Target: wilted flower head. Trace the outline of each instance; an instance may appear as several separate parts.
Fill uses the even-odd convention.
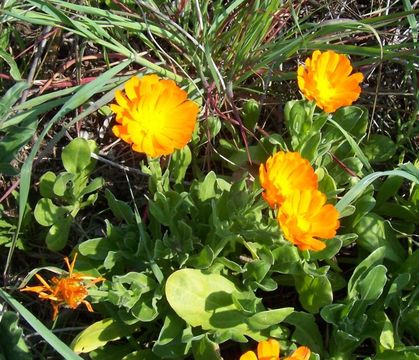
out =
[[[308,160],[302,158],[298,152],[286,152],[280,151],[268,158],[265,164],[261,164],[259,169],[260,181],[261,185],[264,189],[263,196],[272,208],[276,206],[280,206],[288,195],[294,190],[311,189],[317,189],[317,177]]]
[[[38,274],[35,275],[41,283],[43,285],[22,288],[21,291],[37,292],[39,298],[45,300],[49,300],[53,308],[53,320],[57,317],[59,308],[61,306],[67,306],[73,309],[77,308],[81,303],[85,304],[88,311],[93,312],[91,305],[88,301],[84,300],[88,294],[88,287],[98,282],[104,281],[105,279],[85,275],[77,273],[73,273],[75,263],[77,256],[77,252],[71,264],[66,256],[64,259],[69,271],[68,276],[64,276],[59,278],[55,277],[52,278],[50,283],[44,280],[43,277]]]
[[[279,342],[273,339],[268,340],[259,342],[257,349],[257,356],[254,351],[249,351],[243,354],[240,358],[240,360],[279,360],[280,348]],[[310,348],[305,347],[300,347],[289,356],[283,360],[308,360],[311,354]]]
[[[286,239],[296,245],[302,250],[321,250],[326,247],[325,243],[319,239],[330,239],[335,236],[340,224],[338,219],[339,214],[335,207],[330,204],[326,204],[326,196],[318,190],[302,190],[292,192],[285,200],[278,211],[277,219]]]
[[[327,112],[334,112],[340,107],[350,105],[359,98],[361,90],[359,84],[363,79],[363,74],[359,72],[350,75],[353,69],[350,62],[346,56],[330,50],[322,53],[316,49],[311,58],[306,59],[305,64],[298,67],[298,86],[308,100],[315,100],[317,106]]]
[[[112,111],[116,113],[116,121],[120,124],[114,126],[112,130],[117,137],[132,145],[134,151],[141,152],[153,157],[171,154],[177,149],[183,148],[191,138],[195,125],[199,109],[196,103],[187,99],[187,93],[178,87],[173,80],[164,80],[153,74],[144,76],[140,78],[133,76],[125,85],[125,93],[119,90],[115,94],[116,104],[111,105]]]

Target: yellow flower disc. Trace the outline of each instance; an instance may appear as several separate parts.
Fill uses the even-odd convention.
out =
[[[177,149],[183,148],[190,140],[194,129],[199,109],[196,103],[187,99],[187,93],[178,87],[173,80],[163,80],[153,74],[140,78],[133,76],[125,85],[125,92],[117,90],[115,94],[116,104],[111,104],[111,109],[116,115],[116,120],[119,125],[115,125],[112,129],[115,135],[131,145],[133,150],[154,157],[171,154]]]
[[[288,194],[295,190],[310,189],[317,189],[317,177],[308,160],[302,158],[298,152],[286,152],[280,151],[268,158],[265,164],[261,164],[259,169],[260,181],[261,185],[265,190],[262,195],[273,209],[275,205],[280,206]]]
[[[326,245],[318,239],[330,239],[335,236],[340,224],[338,218],[339,214],[335,207],[330,204],[326,204],[326,196],[318,190],[296,190],[287,197],[279,209],[277,218],[285,238],[297,246],[302,250],[320,250],[324,249]]]
[[[340,107],[350,105],[359,98],[361,90],[359,84],[363,79],[363,74],[359,72],[350,75],[353,69],[350,62],[347,57],[330,50],[323,53],[317,50],[312,53],[312,58],[307,58],[304,65],[298,66],[298,85],[305,97],[309,100],[315,100],[317,106],[327,112],[334,112]]]

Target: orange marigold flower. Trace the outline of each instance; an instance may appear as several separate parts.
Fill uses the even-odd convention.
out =
[[[298,66],[298,86],[308,100],[315,100],[317,106],[327,112],[334,112],[340,107],[350,105],[359,98],[361,90],[359,84],[363,79],[363,74],[359,72],[350,75],[353,69],[349,60],[345,55],[335,53],[334,51],[321,52],[317,50],[312,53],[312,58],[307,58],[304,65]]]
[[[183,148],[190,140],[194,129],[199,109],[196,103],[187,99],[187,93],[178,87],[173,80],[164,80],[153,74],[139,78],[135,76],[125,83],[125,93],[119,90],[115,94],[116,104],[111,105],[112,111],[116,113],[116,120],[119,125],[115,125],[112,129],[115,135],[131,145],[134,151],[141,152],[153,157],[171,154],[177,149]]]
[[[318,184],[316,175],[308,160],[302,158],[298,152],[286,152],[280,151],[268,158],[265,164],[260,164],[259,172],[261,185],[264,189],[262,195],[273,209],[275,205],[280,206],[288,195],[294,190],[311,189],[317,189]]]
[[[88,294],[88,287],[98,282],[104,281],[106,279],[100,277],[98,278],[77,273],[73,273],[75,263],[77,256],[77,252],[71,264],[66,256],[64,259],[69,271],[68,276],[58,278],[54,276],[49,284],[44,278],[38,274],[35,275],[41,283],[43,285],[22,288],[20,291],[27,291],[37,293],[40,299],[52,301],[51,303],[53,310],[53,320],[57,317],[59,308],[61,306],[67,306],[73,309],[77,308],[82,303],[84,304],[89,312],[93,312],[91,305],[88,301],[84,300]]]
[[[326,245],[318,239],[330,239],[335,236],[340,224],[338,219],[339,214],[335,207],[330,204],[326,204],[326,196],[321,192],[317,190],[298,190],[291,193],[284,201],[278,212],[277,219],[286,239],[296,245],[302,250],[320,250],[324,249]]]
[[[280,360],[280,347],[279,342],[273,339],[268,340],[259,342],[257,349],[257,355],[252,351],[248,351],[241,356],[239,360]],[[308,360],[311,354],[310,348],[305,347],[300,347],[289,356],[283,360]]]

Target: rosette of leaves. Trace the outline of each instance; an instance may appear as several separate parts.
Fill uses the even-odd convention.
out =
[[[102,187],[104,183],[103,178],[99,177],[89,181],[89,178],[96,165],[96,161],[91,158],[91,152],[97,152],[97,147],[94,141],[81,138],[76,138],[67,145],[63,150],[61,156],[62,162],[66,171],[62,172],[57,175],[50,171],[46,172],[40,179],[39,187],[42,197],[38,202],[35,208],[34,214],[37,221],[41,225],[49,228],[46,238],[46,244],[50,250],[59,251],[66,245],[72,223],[80,210],[93,204],[97,200],[98,194],[95,192]]]
[[[104,316],[113,320],[97,322],[80,334],[72,345],[77,352],[88,352],[91,359],[100,359],[111,352],[127,354],[127,359],[138,357],[146,359],[184,359],[193,354],[195,358],[221,359],[218,345],[230,340],[245,342],[250,338],[256,340],[271,336],[307,344],[314,352],[321,354],[324,346],[313,314],[293,311],[293,304],[265,306],[256,292],[274,293],[283,282],[291,284],[298,279],[300,301],[311,313],[317,313],[321,307],[332,302],[332,287],[335,283],[328,266],[319,267],[315,262],[308,263],[293,245],[282,239],[276,220],[263,216],[267,205],[244,179],[231,184],[210,171],[202,180],[195,180],[187,187],[182,181],[185,171],[162,170],[158,161],[149,164],[151,198],[146,204],[147,221],[143,220],[130,204],[116,199],[108,189],[104,193],[114,217],[106,221],[106,236],[85,241],[78,245],[79,263],[86,269],[94,270],[109,279],[92,298],[98,309],[104,309]],[[124,337],[142,337],[143,341],[154,344],[151,349],[139,350],[122,341],[113,342]],[[342,242],[337,240],[329,250],[318,255],[316,259],[330,259],[338,250]],[[175,185],[169,182],[171,175]]]

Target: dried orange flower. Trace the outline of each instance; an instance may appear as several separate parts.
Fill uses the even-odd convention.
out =
[[[249,351],[243,354],[240,358],[240,360],[279,360],[280,348],[279,342],[273,339],[268,340],[259,342],[257,349],[257,356],[253,351]],[[300,347],[289,356],[283,360],[308,360],[311,354],[310,348],[305,347]]]
[[[350,75],[353,69],[350,62],[346,56],[332,51],[321,52],[317,50],[312,53],[312,58],[307,58],[304,65],[298,66],[298,86],[308,100],[315,100],[317,106],[327,112],[334,112],[340,107],[350,105],[359,98],[361,90],[359,84],[363,79],[363,74],[359,72]]]
[[[164,80],[153,74],[140,78],[133,76],[125,85],[125,93],[119,90],[115,94],[116,104],[111,105],[112,111],[116,113],[116,120],[119,125],[115,125],[112,130],[117,137],[132,145],[133,150],[154,157],[171,154],[177,149],[183,148],[191,138],[195,125],[199,109],[196,103],[187,99],[187,93],[178,87],[173,80]]]
[[[294,190],[311,189],[317,189],[317,177],[308,160],[302,158],[298,152],[286,152],[280,151],[268,158],[265,164],[260,164],[259,172],[261,185],[264,189],[262,195],[272,208],[276,206],[280,206],[288,195]]]
[[[298,190],[293,192],[287,197],[278,211],[277,219],[286,239],[296,245],[302,250],[321,250],[325,248],[326,244],[318,239],[330,239],[334,237],[340,224],[338,219],[339,214],[335,207],[330,204],[326,204],[326,196],[318,190]]]
[[[51,301],[53,312],[53,320],[57,317],[59,308],[61,306],[67,306],[73,309],[77,308],[81,303],[85,304],[88,311],[93,312],[91,305],[88,301],[84,300],[88,294],[88,287],[98,282],[104,281],[106,279],[100,277],[98,278],[77,273],[73,273],[75,263],[77,256],[77,252],[71,264],[66,256],[64,259],[69,271],[68,276],[59,278],[55,277],[52,278],[50,283],[44,280],[43,277],[38,274],[35,275],[41,283],[43,285],[22,288],[21,291],[27,291],[37,293],[40,299]]]

